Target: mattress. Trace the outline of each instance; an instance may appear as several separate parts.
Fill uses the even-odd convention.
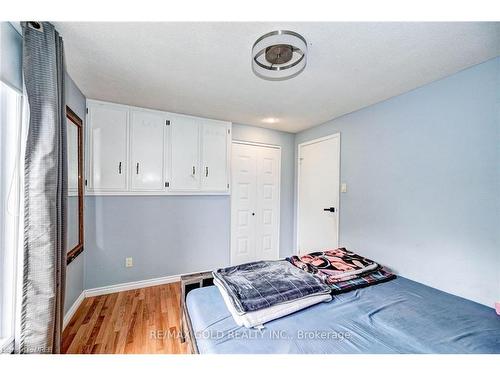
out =
[[[500,318],[493,309],[398,276],[398,279],[335,296],[331,302],[319,304],[265,324],[263,329],[247,328],[238,326],[227,309],[217,287],[213,286],[193,290],[187,295],[186,304],[192,324],[197,346],[200,353],[284,353],[299,354],[304,353],[331,354],[368,353],[500,353]]]

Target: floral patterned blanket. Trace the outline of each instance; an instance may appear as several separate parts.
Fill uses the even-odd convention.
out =
[[[340,293],[381,282],[395,278],[395,275],[372,260],[350,251],[344,248],[339,248],[320,252],[315,252],[300,256],[293,256],[286,259],[297,267],[317,277],[325,283],[330,286],[333,293]]]

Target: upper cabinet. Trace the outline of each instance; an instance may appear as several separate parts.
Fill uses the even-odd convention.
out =
[[[86,179],[87,195],[98,195],[223,194],[229,194],[229,167],[230,163],[231,123],[227,122],[96,101],[88,99],[87,140],[87,175]]]
[[[227,192],[229,188],[228,175],[229,177],[230,124],[220,121],[186,117],[176,117],[171,124],[170,142],[171,158],[171,191],[180,191]]]
[[[200,190],[200,142],[199,123],[196,119],[188,117],[178,117],[171,121],[170,137],[171,163],[171,184],[170,186],[172,191],[196,191]]]
[[[136,191],[165,191],[165,152],[166,120],[165,116],[157,113],[144,111],[130,110],[130,161],[131,169],[130,174],[131,190]]]
[[[87,121],[88,125],[88,153],[91,157],[89,161],[89,171],[87,186],[96,191],[110,192],[111,191],[125,191],[127,188],[128,166],[128,108],[124,106],[104,104],[97,103],[88,107],[88,117]]]
[[[226,123],[218,121],[205,121],[200,128],[202,142],[201,147],[201,184],[202,190],[209,191],[226,191],[229,187],[228,177],[229,173],[229,160],[231,136],[230,135],[230,128]]]

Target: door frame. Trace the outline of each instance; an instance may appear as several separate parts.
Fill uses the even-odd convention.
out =
[[[231,154],[233,144],[239,144],[260,147],[264,147],[269,148],[278,149],[280,153],[280,156],[278,164],[278,188],[277,194],[278,206],[277,225],[278,229],[277,246],[278,253],[277,255],[279,260],[280,240],[280,234],[281,229],[280,225],[281,209],[281,163],[282,147],[279,145],[248,141],[236,140],[231,140]],[[229,261],[231,266],[235,265],[233,262],[233,251],[232,247],[233,239],[232,223],[233,225],[232,204],[232,196],[233,182],[232,177],[233,173],[232,162],[232,157],[229,171],[230,189],[229,193],[230,197],[230,242],[229,246],[230,250],[230,257]]]
[[[318,138],[304,142],[298,144],[297,149],[297,179],[296,184],[297,198],[297,202],[295,210],[296,220],[296,246],[295,253],[299,256],[299,245],[300,235],[299,218],[300,196],[300,180],[301,166],[300,162],[301,158],[301,151],[302,147],[328,140],[330,139],[337,138],[339,143],[337,158],[338,158],[338,164],[339,176],[338,185],[339,187],[338,192],[337,202],[338,200],[337,215],[336,227],[337,233],[337,242],[336,247],[340,246],[339,245],[339,241],[340,233],[339,229],[340,217],[340,191],[341,169],[341,135],[339,131],[330,135]]]

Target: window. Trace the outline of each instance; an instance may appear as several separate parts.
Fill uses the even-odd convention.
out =
[[[14,318],[15,314],[17,253],[18,244],[19,202],[20,195],[19,184],[19,164],[20,160],[19,153],[21,129],[21,94],[0,81],[0,349],[11,343],[14,335]]]

